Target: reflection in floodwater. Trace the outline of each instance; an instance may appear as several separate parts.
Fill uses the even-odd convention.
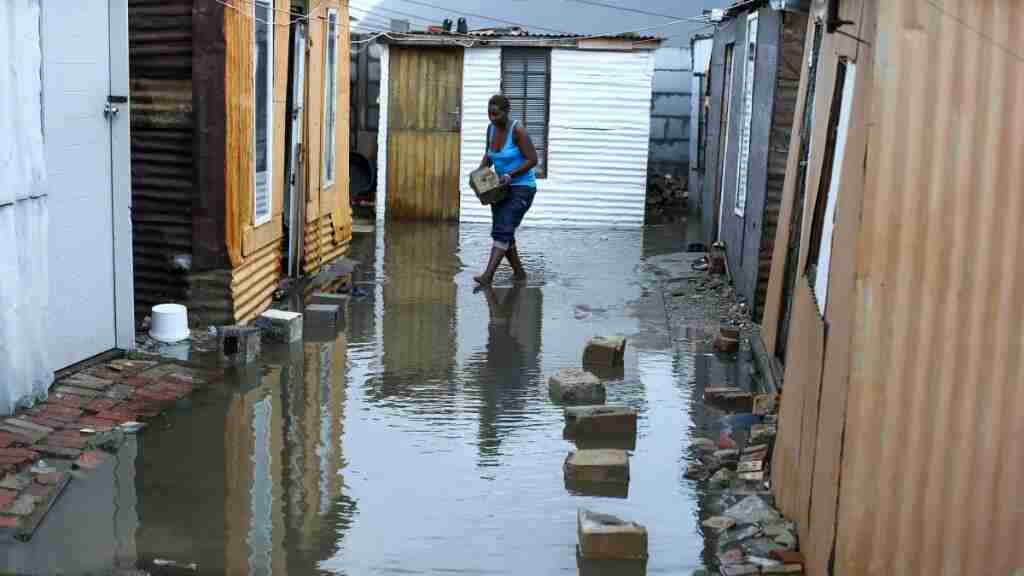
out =
[[[105,573],[115,566],[138,566],[159,575],[158,560],[199,567],[197,573],[234,575],[576,574],[577,509],[583,507],[638,522],[649,529],[648,574],[686,574],[701,565],[702,538],[696,519],[706,513],[694,485],[683,478],[692,433],[720,425],[714,417],[694,408],[694,380],[724,379],[694,351],[681,351],[670,332],[658,283],[645,266],[645,256],[674,250],[679,238],[668,231],[521,230],[529,285],[509,287],[507,273],[499,273],[495,289],[475,290],[471,277],[491,247],[487,227],[403,223],[353,240],[351,258],[360,262],[342,334],[307,332],[306,341],[289,347],[265,344],[260,364],[228,373],[227,382],[203,389],[187,405],[154,422],[97,471],[74,481],[31,543],[0,549],[0,573]],[[579,367],[584,344],[592,335],[623,335],[629,340],[623,369],[606,375],[609,403],[639,410],[638,434],[632,451],[628,494],[570,494],[564,485],[563,462],[575,445],[563,438],[563,410],[547,399],[546,376],[562,368]]]

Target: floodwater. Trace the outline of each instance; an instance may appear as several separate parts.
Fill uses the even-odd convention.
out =
[[[265,345],[260,365],[230,373],[223,384],[210,387],[130,441],[100,469],[72,482],[30,543],[0,547],[0,572],[53,574],[108,573],[112,567],[138,567],[154,573],[340,575],[475,574],[576,574],[576,513],[580,506],[639,522],[650,530],[648,574],[686,574],[703,565],[704,539],[698,525],[705,513],[693,482],[683,478],[694,433],[717,426],[693,398],[714,367],[685,340],[674,342],[661,290],[646,258],[686,248],[682,233],[665,226],[632,231],[522,230],[518,241],[531,281],[524,287],[501,286],[510,273],[504,268],[493,291],[475,291],[472,277],[484,263],[490,246],[487,227],[405,224],[355,238],[351,257],[361,263],[345,327],[337,334],[315,336],[291,347]],[[625,335],[629,341],[623,375],[608,383],[608,404],[634,406],[641,412],[626,499],[571,494],[563,484],[563,461],[574,445],[562,438],[563,412],[548,399],[546,377],[562,368],[578,367],[586,339],[596,335]]]

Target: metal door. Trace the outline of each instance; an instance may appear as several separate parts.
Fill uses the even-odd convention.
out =
[[[387,194],[387,216],[394,219],[455,220],[459,219],[459,175],[463,53],[461,49],[391,47],[389,98],[389,124]]]
[[[70,11],[63,1],[43,0],[41,18],[41,34],[43,50],[43,120],[49,191],[50,237],[50,356],[53,369],[62,368],[121,345],[131,347],[131,310],[130,224],[125,228],[130,190],[125,173],[128,169],[127,28],[127,3],[123,0],[82,0]],[[122,263],[127,255],[127,270]]]

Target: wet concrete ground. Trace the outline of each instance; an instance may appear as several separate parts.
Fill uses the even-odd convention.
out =
[[[705,563],[705,542],[699,526],[708,496],[682,474],[695,455],[690,446],[694,434],[712,435],[731,422],[698,402],[704,383],[743,380],[744,365],[723,362],[703,350],[704,329],[716,322],[707,310],[692,309],[671,287],[686,258],[665,256],[685,249],[685,231],[677,225],[626,231],[522,230],[518,241],[531,282],[523,288],[502,285],[510,273],[504,268],[493,291],[475,291],[472,280],[490,251],[487,227],[405,224],[355,238],[351,258],[361,262],[345,328],[336,336],[286,347],[265,345],[261,365],[230,372],[222,386],[209,387],[129,441],[102,469],[71,483],[31,542],[0,547],[0,572],[51,574],[109,573],[113,567],[202,574],[575,574],[576,511],[581,506],[640,522],[650,531],[648,574],[688,574]],[[624,376],[608,384],[608,404],[634,406],[641,412],[627,498],[577,497],[564,488],[562,464],[573,445],[562,438],[563,411],[548,400],[546,378],[561,368],[578,367],[586,339],[596,334],[628,337]],[[210,364],[213,355],[193,351],[191,361]]]

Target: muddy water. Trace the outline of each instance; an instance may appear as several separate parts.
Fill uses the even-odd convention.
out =
[[[0,570],[27,573],[80,573],[133,565],[155,572],[192,564],[203,574],[575,574],[576,511],[581,506],[644,523],[650,533],[648,574],[685,574],[702,565],[703,538],[697,526],[703,513],[693,482],[683,479],[693,431],[716,426],[691,399],[698,370],[707,378],[708,360],[685,342],[673,342],[662,294],[646,259],[684,246],[684,240],[665,228],[631,231],[522,231],[519,242],[531,282],[520,289],[507,285],[508,270],[501,271],[494,291],[475,291],[471,277],[484,262],[490,246],[486,228],[407,224],[355,238],[352,257],[362,263],[344,329],[337,335],[319,335],[293,347],[265,347],[261,365],[230,373],[223,385],[209,389],[154,424],[96,472],[72,483],[31,543],[4,547]],[[563,485],[562,463],[573,445],[562,438],[563,414],[547,397],[546,376],[562,368],[578,366],[585,341],[594,334],[623,334],[629,339],[624,372],[608,385],[608,403],[635,406],[641,413],[627,498],[573,496]],[[210,361],[197,352],[192,360]]]

